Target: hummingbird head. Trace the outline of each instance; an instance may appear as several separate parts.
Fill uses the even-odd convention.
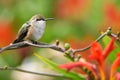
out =
[[[35,15],[30,19],[31,24],[35,26],[44,27],[46,26],[46,21],[51,20],[53,20],[53,18],[45,18],[39,14]]]
[[[53,20],[55,18],[45,18],[39,14],[35,15],[29,20],[40,21],[44,21]]]

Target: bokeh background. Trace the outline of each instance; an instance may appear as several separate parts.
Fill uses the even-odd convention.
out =
[[[61,45],[65,43],[66,42],[70,43],[72,48],[81,48],[86,46],[96,39],[100,34],[101,31],[105,31],[110,25],[112,28],[113,32],[117,32],[120,31],[120,0],[0,0],[0,48],[9,44],[16,38],[18,30],[22,25],[24,23],[32,17],[33,15],[38,14],[44,15],[46,17],[51,17],[55,18],[55,20],[49,21],[47,22],[47,26],[45,30],[44,36],[40,39],[40,41],[48,43],[53,43],[57,40],[59,40]],[[0,56],[0,66],[6,66],[4,65],[15,67],[19,67],[27,70],[41,72],[51,72],[55,73],[53,70],[49,69],[46,65],[39,61],[36,57],[32,55],[35,52],[59,64],[69,62],[63,55],[62,53],[48,49],[42,49],[29,47],[27,48],[22,49],[7,51],[3,52]],[[34,80],[48,80],[48,78],[52,80],[59,80],[59,78],[53,78],[28,74],[14,71],[0,71],[0,80],[27,80],[25,79]],[[86,53],[88,54],[89,52],[84,52],[82,56],[87,57]]]

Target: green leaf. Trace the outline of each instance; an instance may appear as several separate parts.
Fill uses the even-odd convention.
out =
[[[39,58],[39,59],[45,63],[53,69],[61,74],[62,74],[66,77],[70,78],[74,80],[86,80],[84,78],[79,76],[75,73],[73,72],[69,72],[69,73],[64,70],[59,68],[58,66],[59,65],[41,56],[36,53],[34,53],[35,56]]]
[[[107,46],[109,43],[111,39],[110,37],[106,35],[102,40],[104,46]],[[116,47],[120,47],[120,42],[116,41],[114,42]]]
[[[109,36],[105,36],[102,40],[104,46],[107,46],[110,41],[110,37]]]
[[[116,58],[116,54],[120,52],[120,48],[115,48],[109,55],[107,59],[107,61],[110,61],[108,62],[113,63]]]

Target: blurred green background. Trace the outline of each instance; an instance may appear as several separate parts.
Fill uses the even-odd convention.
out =
[[[44,34],[40,41],[48,43],[54,43],[56,39],[60,40],[61,44],[64,44],[64,42],[69,42],[73,48],[81,48],[89,44],[93,41],[100,35],[100,31],[104,31],[108,28],[107,27],[111,26],[114,32],[120,31],[120,0],[0,0],[0,48],[9,44],[16,38],[18,30],[22,25],[24,23],[29,20],[32,16],[36,14],[40,14],[46,17],[51,17],[55,18],[55,20],[47,22],[47,26]],[[6,66],[4,65],[15,67],[22,67],[29,70],[41,72],[53,71],[51,70],[47,70],[47,67],[36,59],[32,54],[35,52],[42,55],[47,58],[52,60],[59,64],[60,63],[64,63],[69,61],[63,56],[63,54],[57,52],[57,51],[34,48],[29,47],[23,49],[7,51],[3,52],[4,53],[0,55],[0,66]],[[13,71],[0,71],[0,80],[27,80],[25,79],[34,80],[39,80],[41,79],[48,80],[48,78],[52,80],[58,80],[58,78],[52,78],[27,74]],[[85,56],[87,55],[82,55]],[[44,69],[41,68],[46,68]]]

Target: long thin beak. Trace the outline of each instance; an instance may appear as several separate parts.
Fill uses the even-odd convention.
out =
[[[54,18],[46,18],[45,21],[52,20],[54,20]]]

